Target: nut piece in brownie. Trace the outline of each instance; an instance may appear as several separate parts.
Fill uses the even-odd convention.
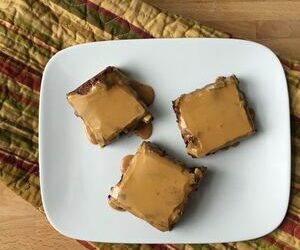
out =
[[[199,183],[206,171],[206,167],[187,168],[181,163],[169,157],[166,153],[150,142],[143,142],[138,149],[135,155],[129,159],[128,165],[125,170],[120,181],[112,190],[109,200],[109,204],[114,208],[127,211],[151,224],[153,226],[162,231],[166,231],[171,230],[174,225],[180,218],[183,213],[184,207],[188,200],[191,193],[197,188]]]
[[[239,90],[238,86],[239,82],[235,75],[228,77],[219,77],[215,83],[208,85],[201,89],[196,90],[190,93],[182,95],[173,102],[173,108],[176,114],[179,127],[187,149],[187,153],[193,157],[201,157],[236,144],[240,140],[249,136],[256,132],[252,116],[246,100],[244,94]]]
[[[86,131],[89,139],[93,144],[99,144],[102,148],[123,133],[126,133],[138,127],[142,124],[147,124],[151,122],[152,116],[144,103],[130,85],[131,79],[118,69],[114,67],[107,67],[106,69],[84,83],[73,91],[67,94],[67,100],[73,108],[76,115],[82,119],[86,127]]]

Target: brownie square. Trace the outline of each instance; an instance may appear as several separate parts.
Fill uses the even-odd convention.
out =
[[[136,128],[142,123],[146,124],[151,122],[152,116],[145,105],[133,89],[129,85],[130,79],[118,69],[114,67],[107,67],[106,69],[89,80],[73,91],[67,94],[67,100],[73,108],[76,115],[82,119],[86,127],[86,131],[91,143],[98,144],[102,147],[108,144],[122,133],[126,133]]]
[[[120,181],[112,190],[109,200],[113,207],[125,210],[146,221],[161,231],[166,231],[171,230],[174,225],[180,218],[183,213],[184,207],[187,202],[190,195],[197,187],[199,182],[206,172],[206,167],[187,168],[181,163],[169,157],[166,153],[150,142],[143,142],[138,149],[136,153],[130,161],[127,169],[122,176]]]
[[[247,137],[255,133],[255,128],[252,115],[248,107],[246,99],[243,93],[238,89],[238,80],[234,75],[229,77],[219,77],[215,83],[208,85],[201,89],[196,90],[190,93],[182,95],[173,102],[173,108],[176,114],[179,127],[187,149],[187,153],[194,157],[201,157],[215,152],[233,145],[242,139]]]

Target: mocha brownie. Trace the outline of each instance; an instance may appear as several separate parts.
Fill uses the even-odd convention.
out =
[[[114,208],[121,210],[125,210],[146,221],[155,227],[162,231],[166,231],[171,230],[174,225],[180,218],[191,193],[197,188],[199,183],[206,171],[205,167],[188,168],[181,163],[173,159],[155,145],[149,142],[143,142],[138,149],[134,156],[127,157],[122,161],[129,166],[123,166],[122,169],[123,174],[121,179],[117,185],[113,188],[109,200],[109,204]]]
[[[94,144],[98,144],[103,147],[119,136],[121,134],[126,133],[139,127],[143,124],[148,124],[152,121],[152,116],[145,104],[136,92],[130,85],[132,79],[115,67],[107,67],[106,69],[84,83],[73,91],[67,94],[67,99],[73,108],[76,115],[82,119],[86,127],[86,131],[90,140]]]
[[[235,75],[228,77],[219,77],[215,83],[208,85],[201,89],[196,90],[187,94],[183,94],[173,102],[173,108],[176,114],[179,127],[187,149],[187,153],[194,157],[201,157],[215,152],[233,145],[242,139],[251,136],[255,131],[255,127],[253,119],[244,94],[238,89],[239,82]]]

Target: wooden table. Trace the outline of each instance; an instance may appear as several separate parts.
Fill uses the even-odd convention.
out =
[[[153,4],[164,9],[199,21],[203,23],[224,31],[232,33],[234,36],[246,38],[260,42],[285,55],[290,55],[300,58],[300,0],[188,0],[146,0],[146,2]],[[44,216],[33,208],[1,183],[0,184],[0,250],[17,249],[29,250],[56,249],[86,249],[73,240],[66,238],[55,231],[48,223]]]
[[[252,40],[257,41],[284,55],[291,55],[300,59],[300,0],[145,0],[149,3],[168,11],[199,21],[199,22],[223,31],[231,33],[236,37],[246,38]]]

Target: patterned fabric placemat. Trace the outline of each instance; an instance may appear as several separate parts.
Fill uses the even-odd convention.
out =
[[[102,40],[122,39],[186,37],[230,37],[230,35],[202,25],[194,21],[164,12],[139,0],[0,0],[0,178],[5,184],[30,203],[37,208],[42,209],[39,181],[38,148],[38,116],[40,83],[44,67],[47,62],[57,51],[76,44]],[[187,245],[150,245],[108,244],[79,242],[90,249],[167,249],[255,249],[300,249],[300,137],[300,61],[280,57],[287,76],[290,97],[292,136],[292,175],[291,196],[288,212],[282,224],[274,231],[268,235],[255,240],[234,243],[218,244]]]

